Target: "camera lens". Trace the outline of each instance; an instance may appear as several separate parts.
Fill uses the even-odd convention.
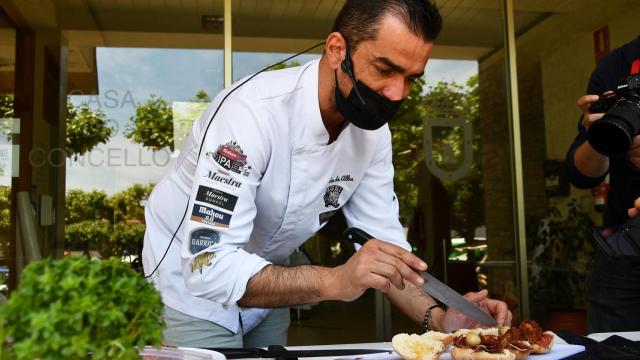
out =
[[[588,141],[595,150],[604,155],[609,156],[621,155],[627,153],[633,141],[634,136],[637,135],[640,129],[640,107],[635,103],[621,99],[601,119],[593,123],[589,128],[587,134]]]

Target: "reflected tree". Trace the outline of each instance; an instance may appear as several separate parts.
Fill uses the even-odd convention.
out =
[[[154,94],[152,94],[147,102],[136,107],[136,111],[135,115],[130,117],[130,122],[125,131],[125,136],[134,142],[142,145],[150,150],[155,151],[168,147],[173,151],[174,144],[173,141],[173,113],[170,104],[164,99]]]
[[[447,119],[461,118],[472,125],[474,132],[472,145],[474,161],[467,175],[463,179],[443,181],[451,202],[452,216],[452,228],[470,242],[473,238],[475,229],[484,224],[484,203],[482,181],[481,143],[480,139],[479,124],[478,78],[474,75],[464,86],[453,83],[440,82],[431,86],[427,86],[422,78],[413,84],[409,95],[403,103],[393,121],[389,123],[392,132],[393,156],[395,171],[394,185],[400,204],[401,217],[409,219],[417,205],[418,191],[416,172],[425,160],[423,145],[425,120],[430,118]],[[433,154],[435,165],[451,171],[461,164],[464,157],[464,129],[460,127],[453,127],[447,130],[434,128],[430,129],[433,142]]]
[[[72,104],[71,102],[67,102],[67,118],[66,141],[65,150],[68,158],[76,158],[79,156],[91,151],[96,146],[101,143],[107,143],[109,139],[114,132],[114,128],[108,126],[105,113],[100,110],[91,110],[87,104],[83,103],[77,106]]]

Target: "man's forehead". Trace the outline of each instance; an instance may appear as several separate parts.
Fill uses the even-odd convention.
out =
[[[371,61],[389,64],[388,63],[399,66],[411,72],[422,72],[431,52],[432,43],[413,33],[402,20],[390,15],[386,15],[381,21],[376,38],[371,40],[366,40],[360,43],[358,47],[366,50]]]
[[[425,67],[429,57],[432,45],[431,43],[423,43],[420,48],[406,48],[394,46],[386,46],[374,41],[368,44],[363,44],[362,49],[367,60],[374,63],[392,68],[395,72],[410,74],[416,74],[421,75]]]

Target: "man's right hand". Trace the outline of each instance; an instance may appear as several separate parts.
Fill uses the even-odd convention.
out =
[[[401,247],[376,239],[371,239],[345,263],[333,269],[333,280],[331,285],[335,300],[352,301],[358,298],[369,288],[374,288],[386,293],[392,285],[401,290],[405,287],[403,279],[421,287],[424,281],[417,271],[426,271],[428,265],[419,258]]]

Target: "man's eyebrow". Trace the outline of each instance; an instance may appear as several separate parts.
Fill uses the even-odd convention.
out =
[[[389,67],[396,72],[403,74],[407,71],[406,69],[390,60],[390,59],[386,57],[380,56],[381,57],[376,57],[375,60],[384,64]],[[414,74],[411,76],[420,77],[424,74],[424,70],[422,72]]]

